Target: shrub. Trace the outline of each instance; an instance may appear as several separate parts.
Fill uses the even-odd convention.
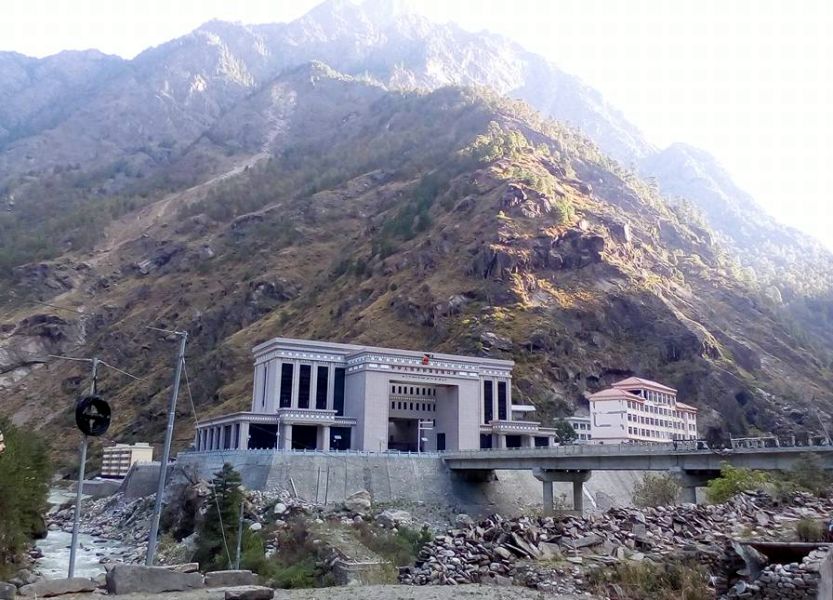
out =
[[[718,503],[727,501],[739,493],[746,491],[752,491],[761,489],[772,480],[767,473],[744,468],[738,468],[724,462],[721,466],[721,476],[710,481],[707,486],[707,495],[710,502]]]
[[[824,497],[829,493],[833,479],[829,473],[824,469],[820,458],[818,454],[812,453],[802,454],[801,457],[785,475],[786,480],[794,485],[799,489],[809,492],[817,496]]]
[[[796,534],[799,540],[803,542],[817,542],[824,541],[826,536],[826,528],[824,523],[810,518],[805,517],[799,520],[796,524]]]
[[[369,549],[397,566],[402,566],[413,564],[423,546],[434,538],[427,528],[417,530],[405,527],[400,527],[394,532],[378,527],[363,523],[357,525],[358,536],[361,542]]]
[[[671,505],[677,502],[681,486],[678,480],[673,476],[669,474],[658,474],[646,473],[634,486],[632,498],[635,505],[641,507],[645,507]]]
[[[678,562],[657,563],[643,562],[619,562],[609,567],[599,568],[589,572],[588,580],[598,595],[623,600],[701,600],[712,599],[714,595],[708,586],[709,575],[701,565]]]
[[[556,432],[559,442],[564,443],[568,443],[573,441],[577,438],[577,434],[573,427],[564,419],[558,419],[554,424],[554,428]]]
[[[51,472],[47,443],[39,436],[30,431],[24,432],[0,418],[0,430],[4,435],[5,450],[0,454],[0,573],[19,559],[33,537],[44,535],[45,531],[43,516],[46,506],[48,491],[48,482]]]

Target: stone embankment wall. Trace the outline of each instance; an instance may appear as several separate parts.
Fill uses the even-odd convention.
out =
[[[502,513],[513,514],[539,508],[542,502],[542,484],[526,471],[497,471],[495,480],[483,482],[464,481],[448,469],[438,455],[425,455],[358,453],[292,453],[265,451],[225,451],[227,452],[180,453],[177,458],[177,477],[208,478],[228,461],[240,472],[245,486],[254,490],[285,490],[304,500],[321,504],[339,503],[352,494],[363,489],[371,493],[375,502],[409,501],[443,505],[461,512],[476,514]],[[638,472],[596,472],[585,485],[586,495],[585,510],[603,509],[628,503],[634,482],[640,477]],[[572,498],[572,484],[555,485],[555,497]],[[133,486],[128,482],[125,492],[131,493]]]
[[[780,564],[771,564],[766,566],[754,583],[738,583],[727,597],[731,598],[747,598],[753,600],[830,600],[833,596],[833,550],[829,547],[822,547],[810,552],[800,563]]]

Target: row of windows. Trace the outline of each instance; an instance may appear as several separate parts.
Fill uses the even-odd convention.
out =
[[[436,405],[431,403],[416,402],[406,402],[399,401],[395,402],[391,402],[391,410],[413,410],[429,412],[436,412]]]
[[[675,396],[671,394],[658,392],[644,389],[633,389],[628,391],[650,401],[662,404],[672,404],[676,401]]]
[[[590,429],[590,425],[589,423],[581,422],[574,422],[572,425],[575,431],[576,430],[588,430]]]
[[[684,434],[680,434],[668,432],[658,431],[648,428],[643,428],[629,427],[627,432],[631,435],[654,438],[655,439],[665,439],[669,440],[680,439],[685,439],[688,437],[692,438],[695,436],[687,436]]]
[[[629,409],[639,412],[644,412],[652,414],[657,414],[665,416],[671,416],[682,419],[685,413],[682,411],[666,408],[654,406],[646,406],[641,403],[633,401],[628,401],[627,404]]]
[[[658,419],[650,417],[639,416],[628,413],[628,420],[642,424],[657,426],[676,429],[685,429],[682,423],[662,419]]]
[[[391,394],[406,395],[436,396],[436,389],[432,388],[408,386],[396,385],[391,385]]]
[[[311,408],[311,402],[314,401],[314,408],[320,410],[327,410],[327,397],[329,381],[329,366],[318,366],[316,374],[316,386],[315,399],[311,398],[312,365],[300,363],[298,387],[298,408],[305,409]],[[288,409],[292,404],[292,395],[295,372],[295,364],[290,362],[282,362],[280,366],[280,384],[278,392],[279,407]],[[344,407],[345,368],[335,368],[333,403],[333,408],[338,415],[343,415]],[[263,371],[261,407],[265,408],[267,399],[269,374],[271,363],[265,363]]]
[[[583,433],[579,434],[577,439],[582,440],[589,440],[591,439],[591,435],[589,434],[588,434]]]
[[[493,404],[493,381],[488,379],[483,381],[483,423],[487,424],[494,419]],[[498,420],[507,420],[507,385],[505,381],[497,381],[498,408]]]

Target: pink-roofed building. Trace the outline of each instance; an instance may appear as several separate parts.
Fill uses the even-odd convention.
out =
[[[614,384],[609,388],[589,396],[591,419],[591,443],[602,444],[616,444],[628,442],[667,442],[697,438],[697,408],[677,401],[677,391],[660,383],[636,377],[630,377]]]

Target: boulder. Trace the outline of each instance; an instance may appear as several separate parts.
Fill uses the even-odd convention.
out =
[[[225,591],[225,600],[271,600],[274,596],[274,590],[268,587],[256,586],[245,586]]]
[[[74,577],[75,578],[45,580],[23,586],[19,591],[19,596],[48,597],[57,596],[74,593],[92,592],[96,590],[97,586],[95,582],[88,578]]]
[[[107,590],[109,594],[150,593],[149,594],[165,592],[190,590],[204,588],[204,583],[202,575],[198,573],[181,573],[160,567],[149,567],[134,565],[118,564],[107,573]]]
[[[17,587],[10,583],[0,582],[0,600],[15,600]]]
[[[287,505],[281,502],[278,502],[274,507],[273,511],[275,515],[282,515],[286,513],[288,509]]]
[[[382,528],[391,529],[403,525],[407,525],[411,524],[413,520],[411,515],[407,511],[401,510],[386,510],[376,516],[376,521]]]
[[[369,513],[372,505],[372,501],[371,494],[366,490],[361,490],[356,492],[345,499],[344,504],[345,509],[351,512],[361,515],[365,515]]]
[[[206,572],[204,582],[205,586],[210,588],[219,587],[250,586],[254,585],[258,582],[255,574],[248,570],[224,570],[222,571]]]

